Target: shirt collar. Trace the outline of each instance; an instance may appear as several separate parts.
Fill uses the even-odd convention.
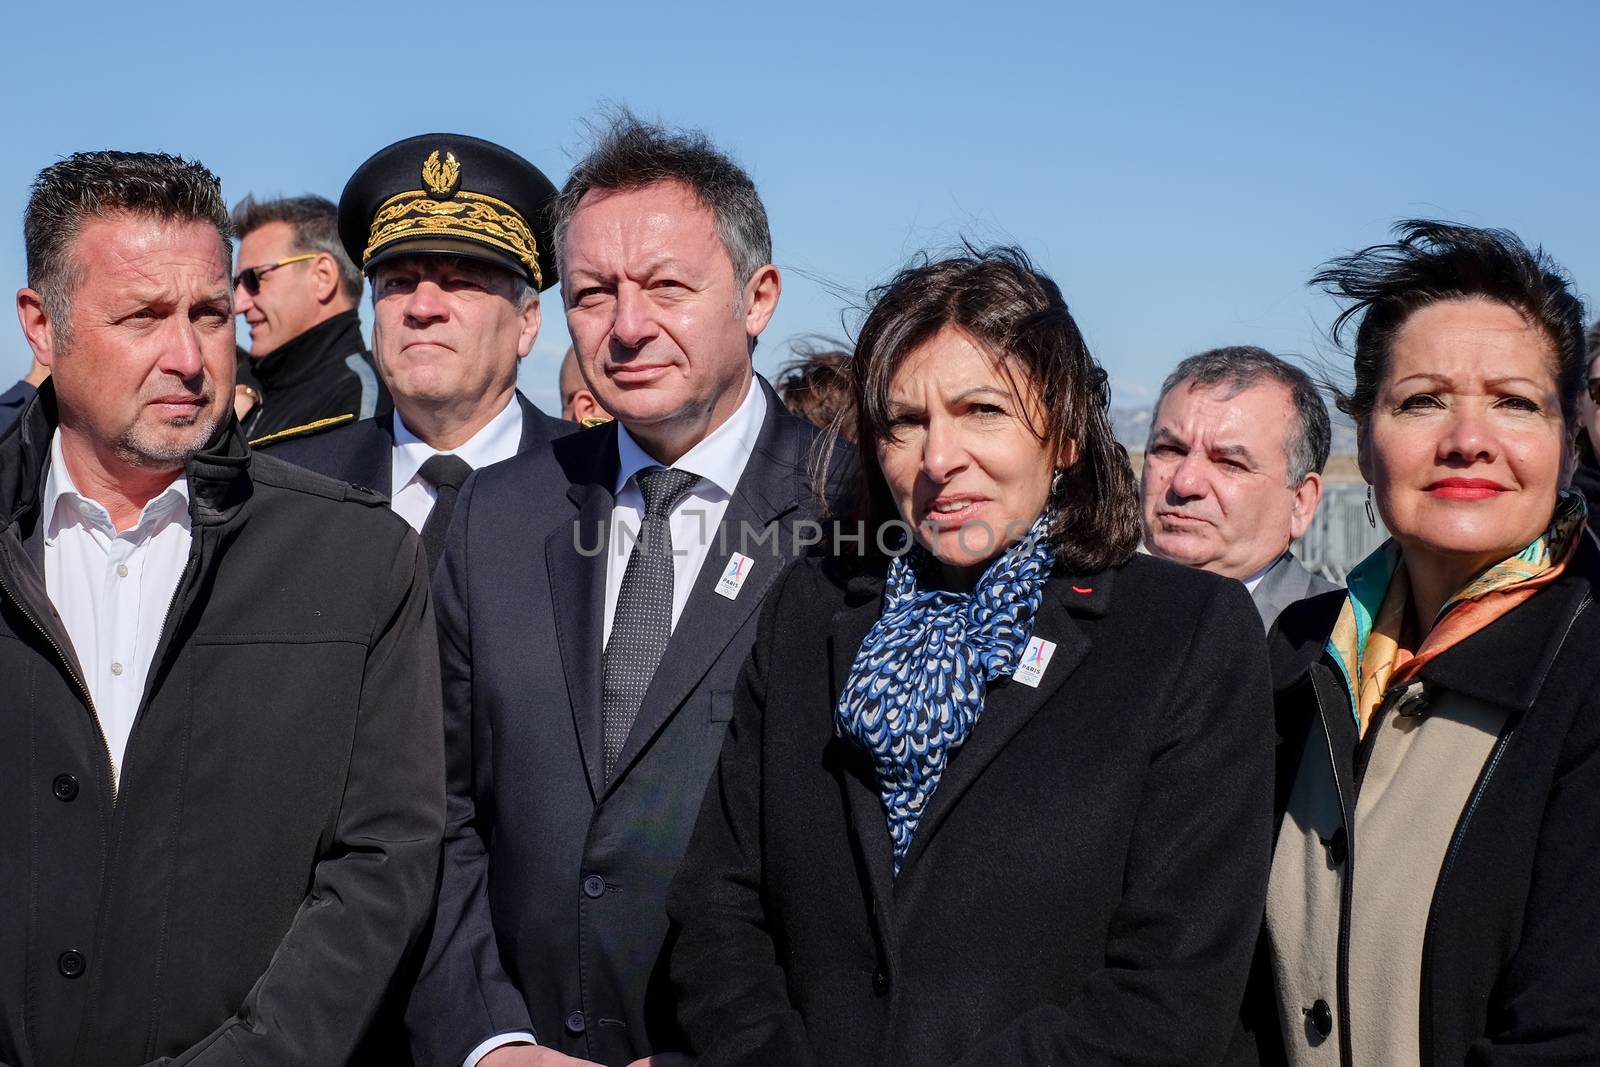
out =
[[[52,435],[41,513],[46,522],[45,535],[47,542],[53,542],[65,526],[80,520],[102,528],[113,537],[117,535],[104,505],[78,490],[65,460],[59,431]],[[189,487],[185,476],[181,471],[166,488],[146,503],[136,524],[122,534],[126,535],[138,529],[157,516],[176,517],[183,525],[188,526]]]
[[[445,453],[456,455],[471,466],[474,470],[515,456],[520,445],[522,429],[522,413],[514,392],[505,407],[467,441],[460,446]],[[440,452],[416,436],[406,425],[398,410],[394,414],[394,453],[392,473],[392,484],[396,492],[411,482],[425,462]]]
[[[1253,574],[1240,580],[1253,595],[1257,587],[1267,575],[1285,559],[1286,553],[1277,557]]]
[[[697,475],[732,497],[764,424],[767,408],[767,400],[759,380],[752,374],[748,384],[746,397],[732,415],[670,466]],[[619,466],[614,492],[619,495],[630,478],[644,468],[662,465],[639,445],[625,427],[618,425]]]

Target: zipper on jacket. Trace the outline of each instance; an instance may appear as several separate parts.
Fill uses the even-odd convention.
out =
[[[1341,902],[1336,971],[1337,1019],[1341,1067],[1353,1067],[1353,1053],[1349,1040],[1351,1022],[1348,1003],[1348,967],[1350,934],[1349,915],[1353,901],[1354,860],[1356,855],[1354,825],[1346,825],[1346,873],[1341,886]],[[1345,824],[1347,811],[1353,816],[1353,806],[1347,808],[1343,786],[1322,697],[1313,671],[1311,685],[1329,756],[1329,765],[1339,803],[1341,824]]]
[[[18,596],[4,577],[3,568],[0,568],[0,587],[17,607],[24,617],[48,643],[78,689],[93,720],[105,760],[104,766],[112,803],[115,807],[118,791],[116,767],[108,743],[90,692],[65,652],[45,628],[41,625],[30,611],[22,598]]]

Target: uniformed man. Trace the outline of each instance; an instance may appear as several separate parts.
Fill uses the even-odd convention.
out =
[[[409,138],[382,149],[359,167],[344,189],[339,206],[339,232],[345,248],[371,281],[374,318],[373,350],[378,370],[393,399],[394,412],[317,434],[315,425],[257,442],[284,459],[385,494],[396,512],[421,533],[431,562],[437,560],[457,492],[470,471],[529,450],[575,428],[542,412],[516,389],[517,368],[534,346],[541,320],[539,293],[557,282],[548,211],[556,189],[536,167],[509,149],[477,138],[441,133]]]

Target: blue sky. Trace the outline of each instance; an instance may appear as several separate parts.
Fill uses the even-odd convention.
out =
[[[560,183],[584,144],[583,119],[609,100],[670,123],[701,127],[750,169],[768,205],[785,295],[756,358],[771,373],[795,335],[845,332],[868,290],[919,250],[945,248],[961,237],[1021,244],[1060,284],[1123,405],[1140,403],[1181,356],[1218,344],[1256,343],[1290,355],[1337,358],[1321,335],[1332,306],[1303,282],[1325,257],[1383,239],[1394,219],[1421,215],[1510,228],[1553,253],[1587,296],[1600,297],[1600,140],[1594,122],[1600,98],[1600,8],[1583,3],[1099,4],[984,2],[741,4],[529,3],[258,4],[27,4],[7,13],[6,98],[0,129],[0,282],[8,294],[25,283],[20,220],[31,176],[64,153],[87,148],[164,149],[202,160],[222,176],[227,197],[316,191],[335,198],[356,164],[397,138],[443,129],[483,136],[519,150]],[[548,293],[545,331],[522,373],[526,390],[548,403],[566,330]],[[21,375],[28,358],[11,317],[0,330],[0,378]]]

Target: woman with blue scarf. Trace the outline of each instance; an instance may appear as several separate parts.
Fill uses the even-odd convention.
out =
[[[724,750],[668,907],[681,929],[670,961],[683,1023],[700,1067],[857,1067],[863,1065],[1215,1064],[1228,1051],[1261,918],[1270,843],[1272,725],[1264,640],[1250,597],[1239,583],[1135,554],[1139,533],[1135,478],[1107,420],[1108,389],[1056,286],[1015,250],[995,250],[909,267],[877,294],[850,367],[861,468],[857,515],[835,530],[832,554],[795,565],[769,597]]]
[[[1398,241],[1334,260],[1315,279],[1348,303],[1333,332],[1356,322],[1354,390],[1339,403],[1357,424],[1360,466],[1392,538],[1349,574],[1346,588],[1289,607],[1270,638],[1278,710],[1281,820],[1270,880],[1263,959],[1252,999],[1264,1062],[1303,1065],[1600,1064],[1600,614],[1593,603],[1600,562],[1581,496],[1568,490],[1587,360],[1580,304],[1555,266],[1510,233],[1421,221],[1401,224]]]

